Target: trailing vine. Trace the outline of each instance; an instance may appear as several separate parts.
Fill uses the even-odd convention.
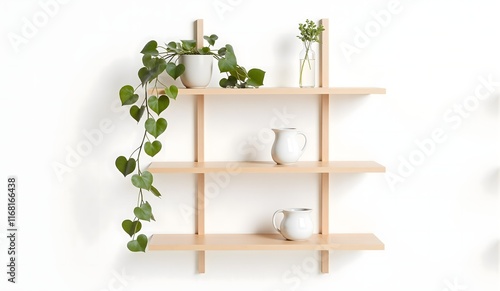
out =
[[[195,40],[183,40],[179,42],[170,42],[163,47],[158,45],[154,40],[148,42],[141,51],[143,67],[139,69],[138,74],[141,83],[137,86],[125,85],[119,90],[119,95],[122,106],[129,106],[130,116],[139,124],[145,114],[145,120],[143,124],[144,130],[141,141],[128,157],[120,155],[115,161],[116,168],[126,177],[132,174],[130,183],[138,189],[137,203],[133,210],[134,219],[125,219],[122,223],[123,230],[132,238],[127,244],[127,248],[133,252],[145,252],[148,244],[148,239],[146,235],[140,233],[144,221],[155,221],[151,205],[146,199],[145,194],[149,192],[158,198],[162,195],[153,184],[153,175],[148,171],[141,170],[141,156],[143,152],[152,158],[162,150],[162,144],[157,138],[166,131],[168,124],[167,120],[161,117],[161,113],[169,107],[171,99],[176,100],[178,93],[178,89],[175,85],[167,86],[160,81],[159,77],[164,71],[175,80],[185,72],[184,64],[177,64],[178,56],[184,54],[210,54],[217,60],[220,72],[226,74],[227,78],[223,78],[219,83],[222,87],[235,87],[240,88],[257,87],[263,85],[265,71],[255,68],[248,71],[243,67],[238,65],[232,46],[228,44],[218,50],[212,49],[218,37],[214,35],[204,37],[210,46],[197,49]],[[142,88],[144,92],[144,98],[140,98],[138,92]],[[164,90],[159,90],[160,85]]]
[[[178,92],[178,88],[173,85],[169,87],[165,86],[164,94],[158,96],[149,94],[148,88],[148,84],[154,81],[154,88],[157,88],[158,84],[162,84],[158,77],[166,68],[167,64],[165,60],[160,57],[157,50],[147,46],[142,50],[144,67],[141,68],[138,73],[141,84],[134,89],[131,85],[126,85],[121,88],[119,94],[122,106],[130,106],[130,116],[139,123],[146,113],[146,119],[144,123],[144,132],[139,146],[130,154],[128,159],[124,156],[120,156],[116,159],[115,164],[117,168],[125,177],[135,172],[131,178],[131,182],[138,190],[137,206],[133,209],[134,216],[133,220],[127,219],[122,222],[122,228],[132,239],[127,243],[127,247],[131,252],[145,251],[148,243],[148,238],[143,234],[138,234],[142,227],[141,221],[148,221],[155,220],[150,203],[145,198],[144,191],[148,191],[157,197],[161,197],[161,193],[153,185],[153,175],[148,171],[142,171],[140,162],[141,155],[143,151],[149,156],[153,157],[161,151],[162,145],[158,138],[167,129],[168,121],[159,115],[170,106],[170,99],[176,99]],[[139,96],[136,92],[140,87],[144,88],[144,97],[139,103]],[[156,89],[153,93],[158,92]]]

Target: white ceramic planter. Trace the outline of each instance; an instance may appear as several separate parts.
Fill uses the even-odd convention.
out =
[[[179,59],[180,63],[184,64],[185,68],[185,72],[181,76],[181,81],[186,88],[204,88],[208,86],[211,80],[213,68],[213,55],[181,55]]]

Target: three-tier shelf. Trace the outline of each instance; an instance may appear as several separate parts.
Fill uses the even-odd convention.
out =
[[[354,95],[385,94],[385,88],[365,87],[329,87],[329,49],[329,38],[328,19],[321,19],[321,23],[325,28],[321,35],[319,62],[320,66],[319,87],[313,88],[275,88],[243,89],[212,88],[190,89],[179,89],[179,95],[196,95],[196,122],[195,161],[183,162],[152,162],[147,171],[160,174],[177,173],[195,174],[197,178],[196,211],[196,230],[194,234],[153,234],[150,239],[148,251],[164,251],[189,250],[198,252],[197,268],[199,273],[205,273],[205,252],[213,250],[221,251],[242,250],[302,250],[321,251],[321,273],[329,273],[329,252],[336,250],[384,250],[384,245],[373,233],[355,233],[333,234],[329,232],[329,209],[330,175],[338,173],[376,173],[385,172],[385,167],[374,161],[329,161],[329,128],[330,120],[329,107],[330,97],[337,95]],[[293,165],[278,165],[273,162],[243,162],[205,161],[205,121],[204,114],[205,98],[215,95],[232,95],[236,98],[245,95],[318,95],[320,99],[320,161],[300,161]],[[273,174],[284,173],[313,173],[321,176],[320,194],[320,233],[313,235],[308,241],[285,241],[280,234],[205,234],[205,178],[207,174],[226,171],[228,163],[241,174],[248,173]],[[198,47],[203,44],[203,20],[196,20],[195,25],[195,32]]]

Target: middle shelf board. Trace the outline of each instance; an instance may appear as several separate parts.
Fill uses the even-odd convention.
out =
[[[149,243],[148,251],[183,250],[199,251],[214,250],[382,250],[386,247],[374,234],[368,233],[346,233],[344,234],[330,234],[326,235],[318,234],[314,234],[310,239],[302,241],[292,241],[286,240],[279,234],[207,234],[203,235],[191,234],[153,234]]]
[[[148,168],[151,173],[191,173],[195,174],[202,173],[208,173],[226,171],[233,173],[360,173],[385,172],[385,167],[374,161],[331,161],[327,162],[315,161],[308,161],[298,162],[292,165],[278,165],[273,162],[249,162],[227,161],[225,162],[152,162]]]

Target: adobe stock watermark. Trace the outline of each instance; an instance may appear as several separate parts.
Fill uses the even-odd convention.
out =
[[[465,285],[459,283],[457,277],[456,277],[452,280],[454,281],[447,280],[449,279],[444,280],[444,282],[445,288],[441,291],[464,291],[468,289],[469,288]]]
[[[383,9],[377,12],[372,10],[370,14],[373,18],[367,22],[362,29],[358,27],[354,27],[355,34],[353,38],[352,44],[343,41],[340,45],[344,58],[350,63],[354,54],[360,54],[364,48],[371,44],[372,39],[380,35],[382,31],[382,29],[388,27],[392,21],[393,17],[401,12],[403,9],[399,0],[393,0],[388,3],[386,9]]]
[[[10,43],[16,52],[19,52],[22,45],[25,45],[39,33],[39,30],[46,26],[49,22],[51,18],[55,17],[59,12],[62,4],[63,5],[68,3],[72,0],[39,0],[38,3],[39,9],[30,17],[22,17],[22,24],[20,28],[19,33],[15,32],[9,32],[7,36]]]
[[[65,175],[72,172],[72,171],[83,163],[85,157],[87,157],[92,153],[94,149],[101,145],[105,139],[105,136],[112,133],[115,129],[115,123],[109,118],[104,118],[99,121],[97,128],[83,129],[82,132],[83,137],[73,146],[66,146],[65,149],[66,154],[63,161],[54,161],[51,165],[53,171],[59,182],[63,182]],[[120,113],[120,120],[124,119],[128,114],[127,110],[122,107],[119,100],[112,103],[111,110],[115,113]]]
[[[292,265],[289,269],[284,272],[281,277],[281,281],[284,287],[282,288],[272,290],[274,291],[288,291],[299,290],[304,281],[308,280],[312,274],[318,274],[320,264],[320,260],[318,256],[309,256],[304,258],[300,264],[296,265],[296,264]]]
[[[265,145],[272,143],[274,140],[274,134],[270,128],[274,128],[287,127],[296,116],[297,115],[288,113],[287,108],[285,107],[281,111],[273,108],[273,116],[269,122],[269,128],[261,128],[256,135],[249,136],[248,138],[239,143],[237,150],[240,155],[244,156],[246,161],[257,159],[258,152],[265,149]],[[241,170],[237,163],[228,162],[224,171],[206,174],[208,181],[205,185],[205,207],[207,207],[210,202],[220,196],[221,192],[229,186],[232,178],[240,174]],[[196,212],[196,207],[182,203],[178,207],[180,213],[186,223],[190,221],[189,220]]]
[[[135,280],[135,277],[126,275],[126,271],[123,267],[120,273],[115,270],[111,270],[111,277],[108,282],[106,288],[99,290],[102,291],[120,291],[125,290],[125,288],[129,285],[131,281]]]
[[[285,107],[281,110],[273,109],[273,116],[269,122],[268,128],[261,128],[256,135],[249,136],[249,137],[238,144],[237,148],[238,154],[244,156],[248,160],[253,160],[257,158],[259,152],[263,151],[266,147],[266,145],[271,144],[274,140],[274,134],[271,129],[274,128],[280,128],[287,127],[296,116],[295,114],[288,113],[287,108]]]
[[[241,169],[237,163],[232,162],[228,162],[225,167],[225,170],[223,171],[213,173],[209,173],[205,176],[208,181],[205,185],[205,196],[204,205],[206,209],[211,200],[216,199],[221,194],[221,190],[225,189],[230,185],[232,177],[238,176],[241,172]],[[195,207],[182,203],[178,207],[180,213],[186,223],[190,220],[188,219],[194,215],[195,215],[196,209]]]
[[[418,167],[423,165],[435,152],[438,145],[443,144],[448,138],[449,132],[459,129],[463,123],[465,119],[469,118],[473,112],[479,108],[481,102],[490,98],[498,87],[500,87],[500,82],[494,81],[491,74],[486,77],[480,76],[477,77],[479,83],[475,88],[473,94],[466,97],[460,102],[454,104],[442,114],[442,119],[445,125],[450,128],[448,130],[443,127],[435,127],[426,138],[414,140],[415,148],[406,156],[399,155],[397,158],[399,162],[397,169],[397,173],[388,170],[385,175],[386,180],[392,191],[395,191],[396,185],[402,183],[414,173]]]
[[[242,0],[215,0],[212,4],[212,5],[220,20],[224,20],[224,16],[227,12],[232,11],[244,1]]]

